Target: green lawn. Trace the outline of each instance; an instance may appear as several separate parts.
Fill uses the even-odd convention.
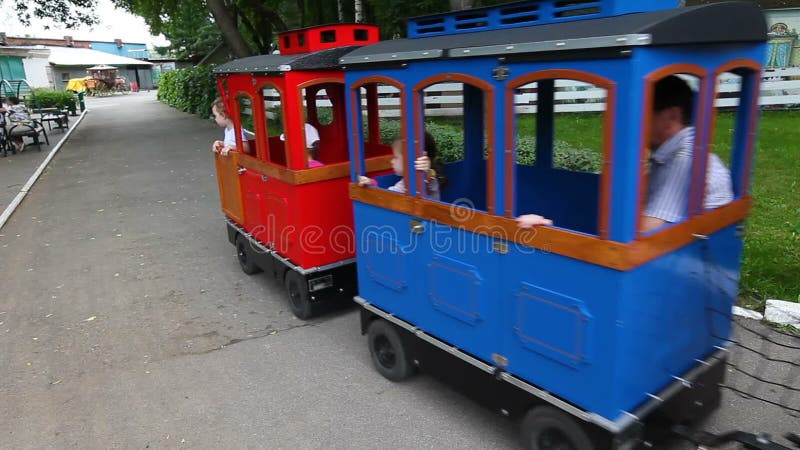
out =
[[[752,214],[748,221],[741,283],[742,303],[748,307],[762,310],[766,299],[778,299],[800,301],[800,128],[800,111],[767,111],[762,113],[759,129],[752,193],[755,202]],[[724,115],[718,120],[717,131],[731,129],[732,115]]]

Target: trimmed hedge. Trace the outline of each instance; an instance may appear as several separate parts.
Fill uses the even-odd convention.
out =
[[[585,148],[575,148],[562,141],[555,141],[554,146],[553,165],[557,168],[568,170],[599,173],[602,167],[602,156],[591,149]],[[438,153],[438,158],[444,163],[462,160],[464,151],[463,136],[463,130],[451,125],[433,122],[428,122],[425,129],[431,133],[437,143]],[[516,150],[519,164],[532,165],[535,161],[535,138],[526,136],[518,139]],[[400,121],[383,119],[380,126],[381,132],[381,141],[385,144],[390,144],[400,135]]]
[[[168,105],[178,109],[207,119],[211,114],[211,104],[214,99],[219,96],[214,76],[211,72],[212,68],[208,66],[198,66],[195,67],[163,72],[159,80],[158,100]]]
[[[32,97],[33,103],[32,108],[57,108],[60,110],[68,109],[71,114],[75,114],[77,110],[76,102],[77,98],[72,92],[66,91],[56,91],[44,88],[35,88]]]

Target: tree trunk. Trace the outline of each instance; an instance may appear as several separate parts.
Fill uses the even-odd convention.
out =
[[[306,18],[305,1],[303,0],[298,0],[297,3],[300,15],[300,27],[305,29],[306,25]]]
[[[342,0],[337,0],[337,7],[338,19],[339,23],[343,23],[344,21],[344,16]]]
[[[363,22],[363,7],[362,0],[354,0],[355,16],[355,23],[359,23]]]
[[[469,9],[473,8],[475,5],[475,0],[449,0],[450,6],[451,11],[455,11]]]
[[[224,0],[207,0],[207,5],[213,17],[221,32],[223,39],[228,46],[231,52],[235,57],[240,58],[250,56],[253,54],[243,37],[237,26],[236,16],[225,3]]]

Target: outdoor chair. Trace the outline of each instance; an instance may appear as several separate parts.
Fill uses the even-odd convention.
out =
[[[6,157],[9,152],[16,155],[16,149],[9,138],[8,133],[6,126],[5,113],[0,113],[0,151],[2,151],[3,157]]]
[[[3,125],[0,129],[0,152],[1,150],[4,158],[10,152],[15,155],[16,150],[11,141],[8,137],[7,131]]]
[[[45,142],[49,146],[49,141],[45,127],[43,126],[41,122],[35,119],[31,119],[30,121],[14,123],[8,131],[8,138],[21,137],[23,138],[28,137],[33,139],[33,145],[36,145],[39,151],[41,151],[41,142],[39,136],[40,134],[44,136]]]

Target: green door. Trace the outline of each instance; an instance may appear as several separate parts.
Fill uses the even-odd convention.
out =
[[[26,78],[25,72],[22,60],[22,57],[14,56],[0,56],[0,77],[4,80],[20,80]]]

